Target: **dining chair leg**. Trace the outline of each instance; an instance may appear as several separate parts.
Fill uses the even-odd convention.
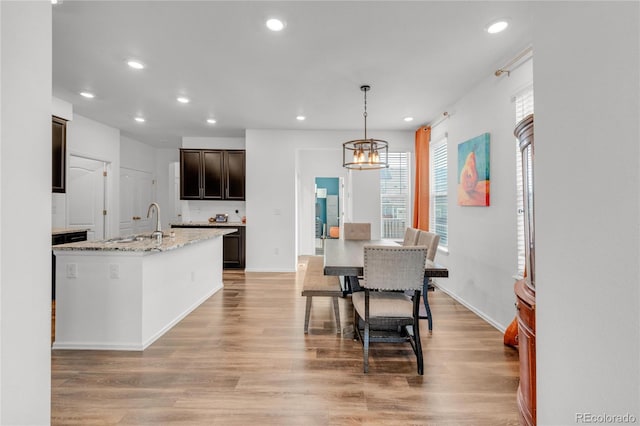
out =
[[[433,326],[433,321],[429,303],[428,300],[428,292],[429,278],[425,277],[423,281],[423,295],[422,293],[425,308],[428,321],[428,329],[431,333]]]
[[[422,350],[420,333],[419,318],[419,293],[414,302],[414,322],[412,327],[413,329],[414,348],[416,353],[418,374],[422,376],[424,371],[423,360],[423,354]],[[431,318],[430,313],[428,318]]]
[[[370,331],[368,322],[365,322],[364,327],[364,334],[363,351],[364,373],[368,373],[369,361],[369,335]]]

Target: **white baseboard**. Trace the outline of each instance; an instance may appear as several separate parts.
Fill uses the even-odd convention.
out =
[[[262,273],[283,273],[296,272],[296,270],[294,269],[279,269],[259,268],[245,268],[245,272]]]
[[[142,345],[137,345],[129,343],[106,343],[108,344],[97,342],[64,342],[54,341],[52,348],[54,350],[108,350],[131,351],[141,351],[144,349]]]
[[[481,318],[486,322],[498,330],[502,333],[507,329],[501,325],[494,320],[483,312],[479,310],[475,307],[462,298],[443,287],[439,286],[436,281],[436,287],[445,293],[449,296]]]

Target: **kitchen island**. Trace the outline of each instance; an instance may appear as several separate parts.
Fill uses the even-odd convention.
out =
[[[166,233],[160,242],[148,234],[101,241],[82,242],[53,246],[56,257],[56,329],[53,349],[143,350],[151,344],[212,295],[222,288],[222,236],[237,229],[176,229]]]
[[[224,236],[223,243],[223,269],[245,269],[246,260],[245,258],[246,250],[245,246],[246,236],[245,223],[239,222],[219,222],[211,221],[188,222],[170,223],[171,228],[226,228],[228,227],[237,228],[236,232]]]

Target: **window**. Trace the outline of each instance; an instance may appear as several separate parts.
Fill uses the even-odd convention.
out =
[[[523,189],[522,169],[521,156],[517,140],[515,141],[516,161],[516,189],[517,211],[517,275],[521,277],[524,275],[525,263],[525,247],[524,212]],[[531,86],[514,96],[516,124],[528,115],[534,113],[533,87]]]
[[[444,247],[448,247],[448,206],[447,183],[447,140],[446,137],[430,144],[430,224],[431,230],[440,236],[439,246]]]
[[[409,163],[409,153],[388,153],[388,159],[389,167],[381,170],[380,175],[381,215],[381,224],[382,228],[381,233],[382,238],[395,239],[403,239],[406,226],[410,226],[409,219],[410,206]]]

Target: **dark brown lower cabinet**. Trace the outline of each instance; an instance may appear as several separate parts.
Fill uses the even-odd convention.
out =
[[[238,230],[232,234],[228,234],[223,237],[223,267],[226,269],[245,269],[245,228],[238,228]]]

